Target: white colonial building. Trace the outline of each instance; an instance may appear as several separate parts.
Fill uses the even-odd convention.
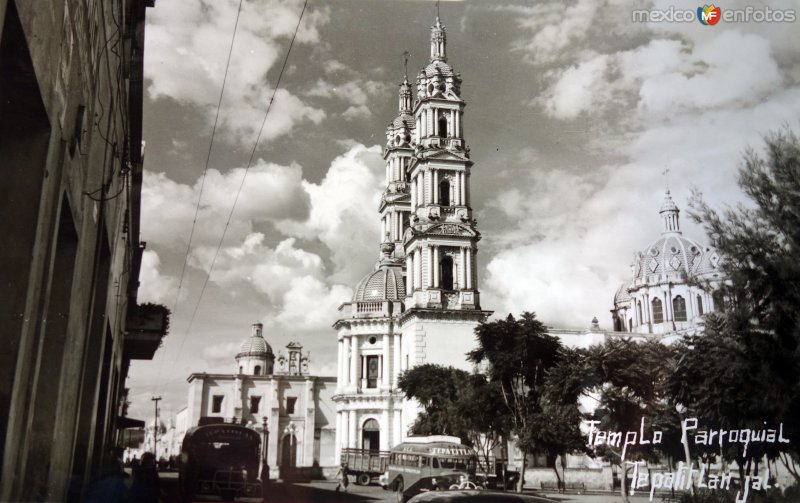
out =
[[[340,306],[341,316],[334,326],[338,333],[338,374],[335,399],[336,405],[337,456],[341,448],[388,449],[404,440],[418,413],[418,406],[413,400],[405,400],[397,387],[397,379],[400,373],[416,365],[433,363],[471,369],[465,354],[475,347],[474,327],[492,313],[481,310],[477,280],[477,243],[480,239],[470,204],[469,180],[472,164],[463,133],[464,102],[461,96],[461,78],[447,62],[445,29],[438,17],[431,31],[430,62],[416,77],[416,99],[412,100],[412,89],[406,76],[399,88],[399,114],[389,125],[386,132],[386,185],[379,208],[384,238],[378,263],[357,285],[353,298]]]
[[[641,251],[635,253],[631,266],[633,278],[618,289],[611,312],[614,331],[659,334],[683,333],[695,329],[702,315],[714,310],[716,302],[721,301],[714,293],[724,278],[720,266],[721,257],[715,250],[683,235],[679,223],[679,209],[667,191],[659,212],[662,220],[662,231],[660,236]]]
[[[247,424],[261,433],[265,417],[269,433],[268,448],[268,462],[272,476],[279,476],[279,471],[273,467],[329,467],[337,464],[334,450],[335,424],[332,398],[335,390],[335,378],[309,375],[309,355],[303,352],[301,344],[293,342],[286,346],[286,353],[279,352],[277,356],[264,338],[262,324],[252,324],[252,334],[242,344],[239,353],[235,355],[236,365],[234,372],[226,374],[193,373],[189,377],[188,405],[185,412],[186,427],[196,426],[201,422],[225,421]]]

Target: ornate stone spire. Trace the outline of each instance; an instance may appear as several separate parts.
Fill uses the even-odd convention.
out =
[[[431,47],[430,60],[431,62],[438,61],[447,62],[446,51],[446,32],[445,27],[441,23],[439,16],[437,15],[436,21],[431,30]]]
[[[662,218],[663,225],[663,229],[662,233],[681,233],[679,226],[679,209],[670,196],[670,192],[667,188],[665,195],[665,197],[659,212]]]
[[[406,74],[403,81],[400,86],[399,91],[399,112],[402,114],[410,114],[412,110],[412,96],[411,87]]]

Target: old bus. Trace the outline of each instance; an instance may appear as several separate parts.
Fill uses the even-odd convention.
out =
[[[475,488],[475,474],[477,462],[476,454],[471,447],[461,444],[460,439],[456,437],[438,435],[423,437],[410,437],[390,450],[388,466],[388,487],[396,492],[398,502],[403,502],[414,495],[426,491],[448,489],[452,486]]]

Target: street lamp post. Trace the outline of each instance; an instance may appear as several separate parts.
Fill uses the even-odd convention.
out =
[[[268,443],[269,437],[268,422],[268,418],[263,415],[262,422],[263,449],[262,470],[261,476],[262,484],[267,482],[269,479],[268,454]]]
[[[158,425],[158,403],[162,398],[159,396],[155,396],[150,399],[154,401],[155,409],[155,415],[153,437],[153,443],[154,449],[153,453],[157,461],[158,460],[157,447]]]

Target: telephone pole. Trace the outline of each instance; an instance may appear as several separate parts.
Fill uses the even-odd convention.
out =
[[[158,458],[157,453],[157,447],[158,425],[158,403],[162,398],[159,396],[153,396],[150,400],[154,401],[155,409],[155,413],[153,442],[154,450],[153,452],[157,462]]]

